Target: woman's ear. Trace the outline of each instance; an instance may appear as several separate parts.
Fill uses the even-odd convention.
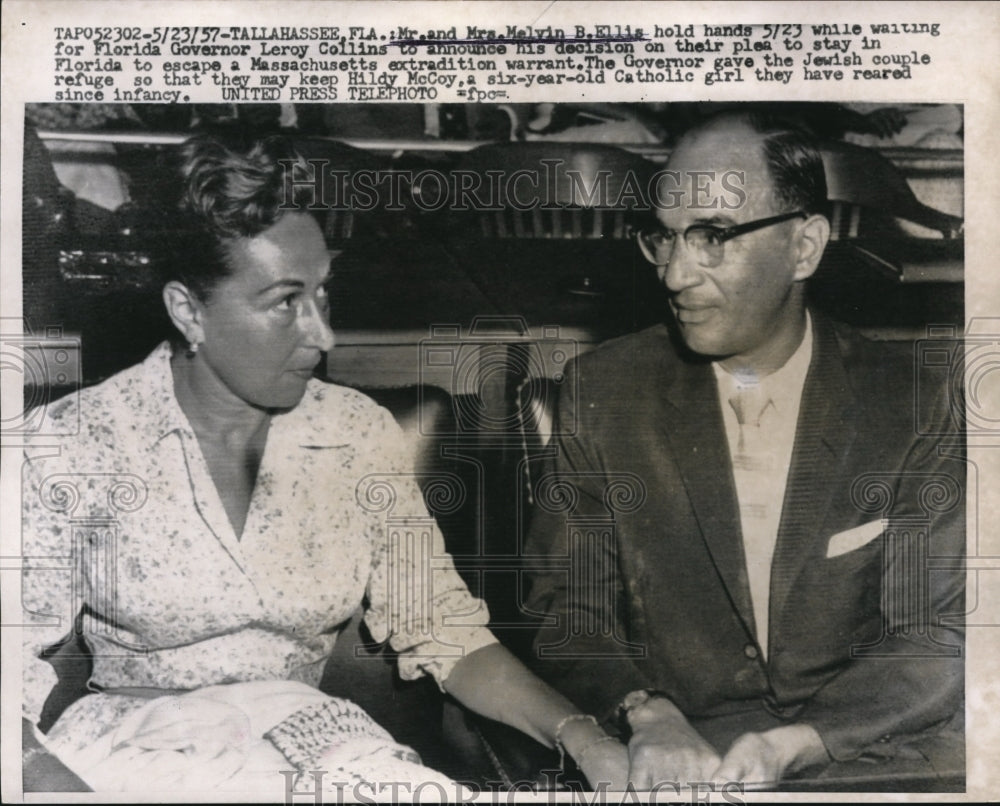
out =
[[[199,344],[204,341],[204,335],[202,327],[202,303],[192,291],[183,284],[177,281],[170,281],[163,287],[163,298],[164,304],[173,324],[189,344]]]
[[[814,214],[800,224],[796,241],[795,272],[794,277],[796,281],[804,280],[812,276],[819,264],[830,236],[830,224],[825,216]]]

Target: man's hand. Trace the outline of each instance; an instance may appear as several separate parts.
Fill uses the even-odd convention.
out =
[[[775,784],[788,772],[793,772],[813,764],[831,760],[820,737],[810,725],[796,724],[777,728],[761,733],[746,733],[736,739],[711,778],[718,783],[737,781],[755,784]]]
[[[646,790],[663,781],[674,781],[684,785],[690,782],[709,781],[711,775],[719,766],[719,756],[692,726],[672,702],[664,697],[655,697],[644,703],[631,709],[628,714],[632,735],[629,745],[630,766],[629,779],[636,790]]]

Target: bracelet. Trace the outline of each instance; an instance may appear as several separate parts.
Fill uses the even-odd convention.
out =
[[[560,755],[560,770],[565,773],[565,758],[566,752],[562,742],[561,734],[566,725],[574,721],[590,721],[600,730],[600,726],[595,716],[588,714],[578,713],[569,715],[563,718],[557,725],[554,736],[554,744]]]
[[[607,742],[616,742],[620,741],[615,737],[606,735],[595,740],[583,748],[575,758],[578,767],[581,767],[586,753],[599,744]]]

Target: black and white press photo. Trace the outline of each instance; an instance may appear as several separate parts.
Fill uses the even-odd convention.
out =
[[[426,25],[382,7],[360,26],[360,9],[321,21],[312,7],[226,20],[223,6],[196,28],[128,18],[105,29],[48,18],[33,35],[53,80],[34,79],[11,99],[5,65],[4,173],[4,308],[0,318],[4,387],[4,763],[17,798],[96,798],[350,802],[747,802],[757,798],[965,798],[984,791],[983,651],[991,630],[989,452],[995,438],[996,337],[981,261],[982,101],[928,90],[954,30],[928,5],[912,18],[791,14],[750,21],[744,8],[700,22],[663,4],[615,4],[617,18],[517,2],[481,15],[438,7]],[[953,25],[977,15],[963,4]]]

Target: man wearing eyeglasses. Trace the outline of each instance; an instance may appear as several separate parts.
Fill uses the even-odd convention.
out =
[[[671,323],[607,343],[572,366],[562,387],[553,480],[574,492],[545,502],[545,478],[537,485],[538,509],[526,552],[535,570],[527,609],[557,617],[539,631],[534,644],[536,668],[584,710],[618,724],[629,739],[632,783],[638,789],[666,782],[737,781],[766,788],[794,774],[857,774],[858,759],[882,759],[866,769],[893,771],[914,752],[913,736],[937,741],[939,766],[964,770],[961,751],[937,729],[959,711],[963,690],[963,574],[958,570],[965,543],[963,444],[942,388],[917,402],[913,346],[871,342],[809,310],[805,282],[816,270],[829,239],[824,166],[812,138],[786,121],[731,111],[703,124],[683,138],[669,158],[668,172],[684,190],[656,209],[656,225],[638,235],[639,246],[670,293]],[[915,405],[933,414],[937,437],[921,437],[914,426]],[[609,492],[616,483],[631,483],[634,495],[625,506]]]

